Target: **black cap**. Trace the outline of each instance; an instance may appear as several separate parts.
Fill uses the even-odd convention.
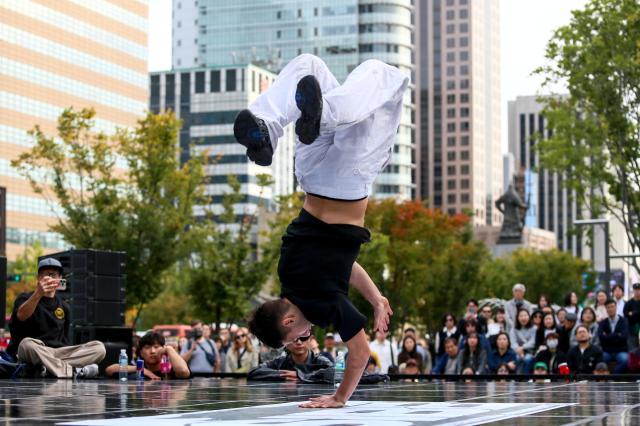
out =
[[[57,259],[53,258],[46,258],[41,260],[38,264],[38,272],[39,272],[43,269],[47,268],[56,269],[62,274],[64,270],[62,264]]]
[[[568,313],[565,318],[565,320],[572,321],[572,322],[576,322],[577,320],[577,315],[574,313]]]
[[[632,286],[632,287],[635,291],[636,289],[640,289],[640,283],[634,283]]]

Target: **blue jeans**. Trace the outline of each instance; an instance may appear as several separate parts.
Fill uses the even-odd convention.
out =
[[[627,368],[628,360],[628,353],[624,352],[612,353],[604,352],[603,355],[604,362],[608,363],[609,362],[614,360],[616,361],[616,365],[612,373],[615,374],[620,374],[625,372]]]
[[[533,370],[534,356],[531,354],[526,353],[523,359],[518,357],[517,362],[517,369],[516,371],[520,374],[531,374]]]

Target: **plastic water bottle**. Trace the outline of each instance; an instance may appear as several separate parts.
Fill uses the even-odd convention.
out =
[[[345,368],[345,357],[344,352],[340,351],[337,356],[335,361],[334,374],[334,382],[335,388],[339,386],[343,379]]]
[[[128,357],[126,351],[126,349],[121,349],[119,357],[119,380],[123,382],[127,382],[128,370]]]

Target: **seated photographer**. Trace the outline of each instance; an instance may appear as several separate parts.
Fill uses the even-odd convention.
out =
[[[220,372],[220,367],[221,359],[215,343],[210,338],[210,327],[205,327],[199,319],[192,321],[192,333],[191,337],[188,341],[182,348],[180,354],[184,360],[188,363],[189,368],[192,373],[207,373]]]
[[[61,378],[92,378],[98,375],[98,364],[105,356],[105,345],[97,340],[74,346],[69,346],[70,306],[55,292],[67,283],[63,278],[63,268],[61,263],[52,257],[40,261],[38,265],[37,286],[34,292],[19,294],[15,301],[10,324],[11,342],[6,352],[15,360],[40,369],[39,375],[43,377],[50,376]]]
[[[297,381],[305,383],[332,383],[334,372],[332,362],[324,356],[315,354],[309,349],[306,343],[309,337],[299,337],[292,343],[287,344],[284,353],[278,357],[268,362],[263,363],[249,371],[248,376],[249,380],[292,381]]]
[[[164,337],[159,333],[151,331],[147,333],[139,340],[136,350],[139,359],[144,360],[144,374],[147,379],[156,380],[162,379],[165,375],[162,371],[161,364],[162,356],[166,355],[171,366],[170,370],[166,375],[166,379],[185,379],[190,377],[190,372],[187,364],[172,346],[166,345]],[[106,377],[118,378],[119,374],[119,364],[112,364],[106,368],[105,373]],[[128,365],[128,374],[130,378],[134,378],[136,373],[136,365]]]

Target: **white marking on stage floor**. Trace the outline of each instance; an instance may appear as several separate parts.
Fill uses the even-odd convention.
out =
[[[351,401],[346,408],[336,409],[300,409],[297,402],[228,409],[154,416],[98,420],[87,420],[61,424],[71,425],[100,426],[104,425],[125,426],[138,426],[142,424],[151,424],[163,426],[179,426],[213,424],[233,426],[246,425],[275,425],[279,424],[313,426],[350,425],[385,426],[408,426],[426,424],[436,424],[449,426],[470,425],[477,425],[530,415],[559,408],[570,404],[542,403],[472,403],[450,402],[400,402],[378,401]]]

